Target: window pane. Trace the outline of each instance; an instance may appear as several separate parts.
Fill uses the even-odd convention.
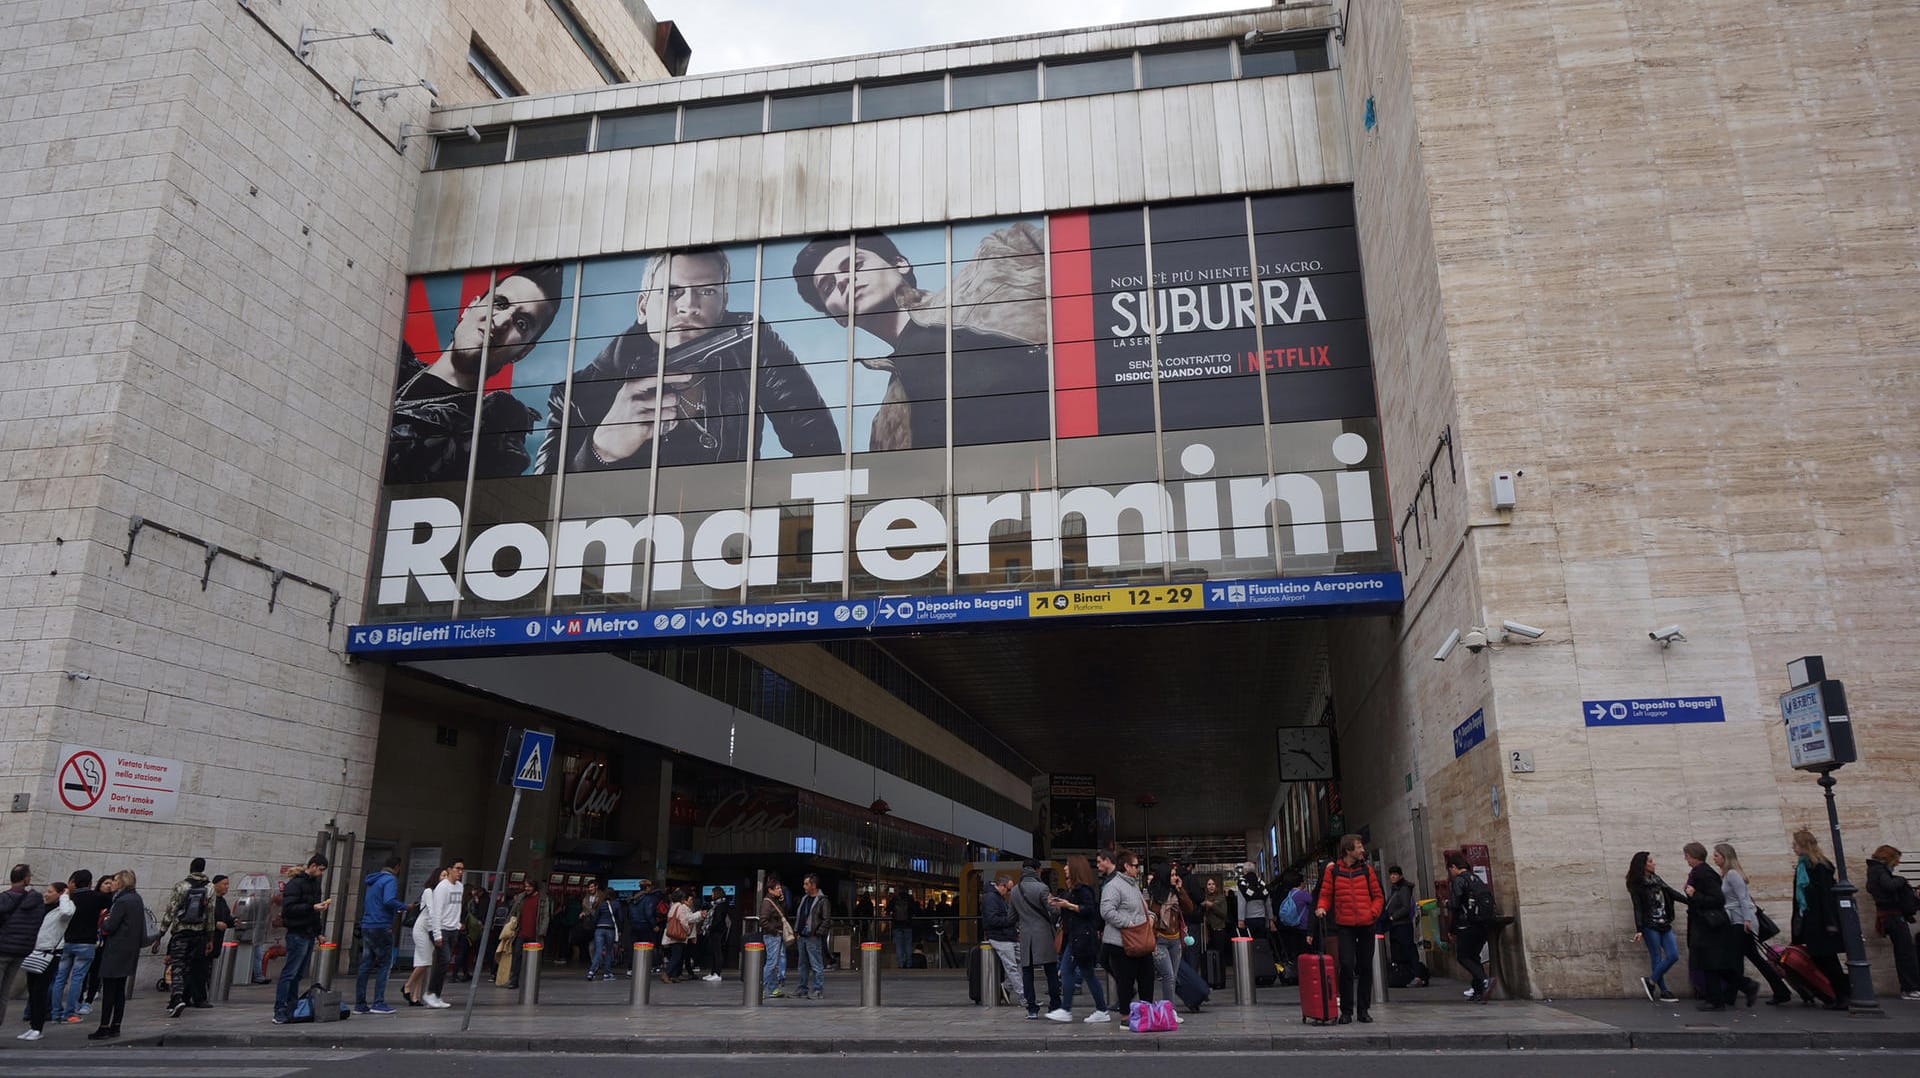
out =
[[[1141,60],[1142,88],[1163,87],[1231,78],[1230,60],[1226,46],[1222,44],[1197,49],[1143,53]]]
[[[779,131],[852,122],[852,91],[850,87],[820,93],[783,97],[777,96],[772,99],[770,130]]]
[[[1037,68],[1023,67],[1016,69],[968,74],[955,74],[952,79],[952,108],[957,110],[1032,101],[1037,99]]]
[[[1241,60],[1242,76],[1250,78],[1329,70],[1329,60],[1324,39],[1265,49],[1243,50]]]
[[[482,132],[478,142],[459,135],[442,137],[437,140],[435,167],[445,169],[497,163],[506,160],[507,140],[507,129]]]
[[[936,113],[944,110],[944,79],[939,77],[906,81],[875,84],[862,84],[860,91],[860,120],[873,120]]]
[[[514,154],[514,160],[529,160],[585,152],[588,147],[590,120],[586,118],[571,118],[565,120],[534,124],[517,125]]]
[[[758,98],[746,100],[685,107],[682,134],[684,140],[727,137],[761,132],[763,117],[763,100]]]
[[[665,144],[674,141],[676,116],[674,110],[669,110],[605,116],[601,119],[597,148],[605,150]]]
[[[1051,99],[1106,93],[1133,89],[1134,82],[1133,57],[1129,54],[1074,62],[1048,63],[1046,69],[1046,96]]]

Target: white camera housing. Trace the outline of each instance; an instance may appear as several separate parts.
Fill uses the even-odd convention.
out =
[[[1522,623],[1510,620],[1503,620],[1502,626],[1506,632],[1529,639],[1538,639],[1544,635],[1545,630]]]
[[[1460,642],[1462,634],[1460,630],[1456,629],[1450,632],[1432,658],[1435,662],[1446,662]]]
[[[1477,654],[1488,646],[1488,638],[1486,633],[1478,628],[1472,628],[1462,636],[1461,643],[1472,653]]]
[[[1673,641],[1686,641],[1680,625],[1674,624],[1650,631],[1648,635],[1650,639],[1661,643],[1663,647],[1670,645]]]

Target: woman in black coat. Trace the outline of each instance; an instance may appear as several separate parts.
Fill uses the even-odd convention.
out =
[[[1690,966],[1703,974],[1705,998],[1696,1008],[1703,1011],[1725,1010],[1744,989],[1751,1005],[1757,993],[1757,984],[1747,979],[1743,985],[1740,975],[1744,958],[1742,944],[1727,913],[1721,877],[1707,863],[1707,851],[1703,844],[1691,841],[1682,849],[1690,870],[1683,895],[1678,898],[1688,906],[1687,938]]]
[[[1836,871],[1811,832],[1803,829],[1793,833],[1792,848],[1797,857],[1795,877],[1795,909],[1791,934],[1792,942],[1803,945],[1815,964],[1831,984],[1835,998],[1827,1007],[1833,1010],[1847,1010],[1849,1006],[1851,983],[1838,958],[1845,951],[1840,926],[1841,916],[1837,897],[1833,893]]]
[[[99,1028],[88,1036],[88,1040],[103,1040],[118,1037],[125,1006],[128,986],[135,974],[145,935],[145,905],[136,890],[136,877],[130,869],[116,873],[116,891],[101,930],[101,940],[95,960],[101,971],[102,997]]]

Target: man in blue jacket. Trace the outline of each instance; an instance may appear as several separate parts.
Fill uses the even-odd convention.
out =
[[[396,919],[405,906],[400,898],[396,872],[402,862],[398,854],[387,857],[382,869],[365,877],[360,926],[363,948],[358,967],[354,1010],[356,1014],[392,1014],[396,1011],[385,1002],[384,996],[394,960],[393,931]],[[373,981],[373,1003],[367,1003],[369,978]]]

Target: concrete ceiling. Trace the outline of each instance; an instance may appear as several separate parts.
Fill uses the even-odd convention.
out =
[[[1100,795],[1115,798],[1118,831],[1124,839],[1144,833],[1224,835],[1262,827],[1278,782],[1274,727],[1307,723],[1324,680],[1326,661],[1324,623],[1316,618],[1110,628],[1054,628],[1017,632],[931,635],[883,640],[880,645],[1035,764],[1050,771],[1095,774]],[[1150,792],[1159,804],[1144,815],[1134,801]]]

